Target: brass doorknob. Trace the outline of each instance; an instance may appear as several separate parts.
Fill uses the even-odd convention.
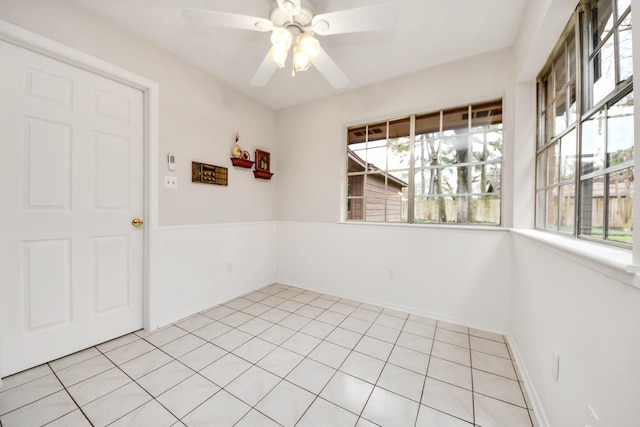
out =
[[[131,223],[135,227],[139,227],[143,224],[143,220],[139,218],[134,218]]]

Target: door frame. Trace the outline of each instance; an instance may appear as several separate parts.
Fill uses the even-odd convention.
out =
[[[157,330],[157,299],[155,290],[152,284],[156,283],[157,268],[158,208],[158,191],[159,101],[159,87],[158,83],[85,53],[0,19],[0,39],[20,47],[36,52],[95,74],[114,80],[143,92],[144,102],[144,143],[144,179],[143,188],[145,228],[143,270],[143,325],[146,330]]]

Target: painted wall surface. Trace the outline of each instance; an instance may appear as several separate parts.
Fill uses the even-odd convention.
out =
[[[159,221],[159,225],[205,224],[227,222],[267,221],[275,218],[275,190],[278,174],[270,181],[256,180],[248,169],[234,168],[229,159],[236,132],[240,131],[240,145],[252,153],[257,148],[272,152],[272,170],[277,169],[278,157],[275,152],[275,112],[267,108],[180,59],[66,0],[3,0],[0,4],[0,18],[153,80],[159,84]],[[229,187],[191,183],[191,164],[193,160],[229,168]],[[165,189],[162,184],[164,175],[178,176],[178,190]],[[175,172],[168,171],[166,157],[168,153],[176,154],[177,168]]]
[[[640,418],[640,363],[640,341],[637,336],[640,329],[640,290],[608,277],[597,269],[588,267],[525,237],[514,236],[511,265],[510,328],[512,343],[519,353],[547,420],[549,426],[575,426],[592,425],[630,427],[638,426]],[[553,380],[551,367],[553,349],[560,357],[559,381]],[[600,419],[599,425],[589,416],[588,405],[593,407]]]
[[[278,222],[277,235],[278,256],[277,261],[278,282],[315,290],[479,328],[504,333],[507,325],[509,244],[509,234],[507,230],[479,231],[389,226],[298,222]]]
[[[276,223],[271,221],[239,224],[218,224],[198,226],[162,227],[159,234],[160,269],[156,291],[163,306],[158,308],[162,314],[157,323],[160,327],[204,309],[224,302],[274,282],[276,265]]]

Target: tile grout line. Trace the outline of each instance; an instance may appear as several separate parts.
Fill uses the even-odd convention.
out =
[[[420,397],[418,411],[416,415],[416,419],[413,427],[417,426],[417,424],[420,413],[422,403],[426,389],[426,382],[428,378],[429,368],[433,355],[432,355],[436,340],[435,337],[437,330],[437,326],[438,322],[437,320],[434,326],[434,333],[429,354],[429,359],[428,357],[427,365],[424,377],[425,377]]]
[[[468,337],[469,347],[469,359],[470,367],[471,381],[472,403],[472,411],[473,425],[476,425],[476,420],[475,397],[474,377],[473,372],[473,356],[471,344],[471,336],[469,333]],[[470,332],[469,329],[466,330]]]
[[[53,374],[62,386],[65,392],[73,402],[76,406],[76,407],[82,414],[91,426],[94,426],[93,422],[92,422],[73,396],[69,392],[65,384],[61,380],[58,376],[57,372],[50,366],[50,362],[47,362],[47,364],[53,373]],[[63,415],[64,417],[74,411],[70,411],[69,413]],[[52,420],[47,423],[49,423],[56,420]],[[57,418],[57,419],[62,418],[62,416]]]

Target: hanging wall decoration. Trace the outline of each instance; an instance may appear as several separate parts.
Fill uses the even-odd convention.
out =
[[[228,185],[228,168],[213,165],[196,162],[192,162],[192,182],[198,182],[202,183],[226,186]]]
[[[251,169],[254,163],[250,158],[250,153],[247,151],[242,149],[238,143],[239,139],[239,133],[236,132],[235,143],[232,149],[232,154],[231,161],[233,166]]]
[[[270,171],[270,153],[262,150],[256,149],[255,154],[255,167],[254,174],[255,178],[264,179],[270,179],[274,175]]]

